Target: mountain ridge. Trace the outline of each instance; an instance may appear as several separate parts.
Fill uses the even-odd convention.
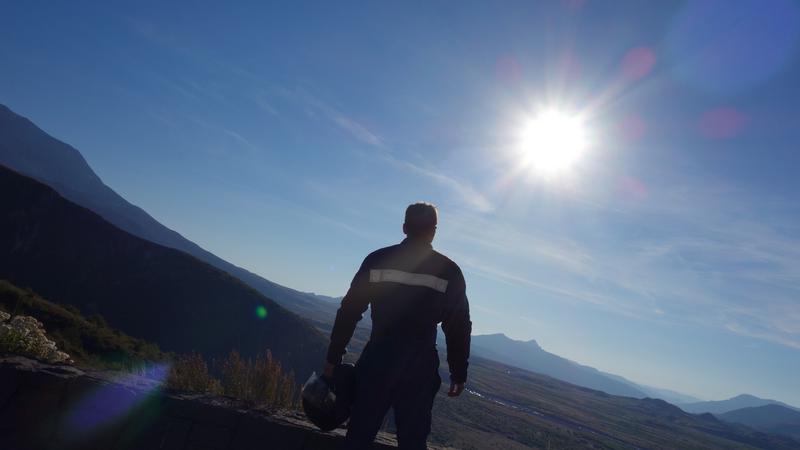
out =
[[[648,397],[644,392],[630,385],[618,381],[604,375],[598,370],[575,362],[543,350],[535,340],[525,341],[514,340],[501,333],[486,335],[478,335],[472,336],[472,354],[524,369],[550,376],[570,383],[616,395],[639,398]]]
[[[0,276],[19,286],[31,288],[44,297],[61,304],[72,304],[87,314],[101,313],[111,325],[135,337],[156,343],[164,350],[184,353],[197,351],[211,357],[221,356],[232,350],[251,356],[271,350],[279,360],[303,377],[311,373],[324,358],[327,341],[310,323],[281,306],[231,275],[181,251],[156,244],[119,229],[92,211],[67,200],[47,185],[0,165]],[[255,313],[264,307],[264,318]]]
[[[300,291],[280,285],[222,259],[160,223],[141,208],[129,202],[104,183],[77,149],[45,132],[29,119],[17,114],[5,105],[0,104],[0,163],[22,174],[26,175],[52,187],[65,198],[96,213],[115,226],[134,235],[161,245],[183,251],[234,276],[280,304],[310,319],[320,320],[334,316],[338,306],[326,297]]]
[[[800,408],[775,400],[762,398],[749,394],[741,394],[724,400],[699,402],[684,404],[678,404],[684,411],[697,414],[701,413],[722,414],[739,409],[753,407],[757,407],[769,405],[779,405],[795,411],[800,411]]]

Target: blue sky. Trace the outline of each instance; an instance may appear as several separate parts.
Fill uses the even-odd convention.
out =
[[[642,382],[716,400],[743,392],[800,404],[800,221],[798,166],[800,139],[800,5],[797,1],[605,2],[572,0],[547,2],[459,3],[299,3],[277,6],[257,2],[155,3],[19,2],[0,5],[0,101],[78,149],[107,184],[168,226],[224,258],[292,288],[341,296],[365,253],[400,240],[403,208],[412,201],[429,200],[440,206],[441,221],[435,246],[458,261],[466,273],[475,333],[503,332],[517,339],[537,339],[546,350]],[[557,176],[545,176],[521,163],[519,134],[529,117],[549,107],[582,116],[590,143],[582,158]]]

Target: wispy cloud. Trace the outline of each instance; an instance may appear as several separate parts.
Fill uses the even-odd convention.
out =
[[[273,116],[278,116],[279,114],[278,110],[266,99],[261,95],[257,95],[254,100],[257,106],[262,110]]]
[[[786,220],[795,206],[782,204],[730,186],[723,188],[697,182],[690,190],[672,195],[676,202],[664,203],[651,212],[660,218],[668,217],[671,226],[659,226],[656,235],[633,240],[628,247],[629,253],[617,257],[624,270],[640,278],[637,287],[649,290],[667,312],[693,311],[695,316],[687,319],[740,334],[794,347],[800,347],[800,305],[797,300],[800,290],[800,237],[796,226]]]
[[[339,128],[361,143],[374,147],[384,148],[384,140],[376,133],[371,130],[364,124],[354,118],[343,113],[337,108],[313,95],[306,90],[298,88],[292,89],[284,87],[277,87],[273,90],[281,96],[312,110],[320,114]]]
[[[574,286],[567,283],[551,280],[544,276],[539,279],[517,273],[512,269],[484,263],[478,259],[456,253],[450,253],[457,258],[466,269],[478,275],[492,280],[530,288],[538,292],[545,293],[551,298],[562,302],[591,304],[596,307],[610,311],[623,316],[639,320],[648,318],[653,311],[648,305],[635,300],[629,296],[621,296],[607,295],[599,291]]]
[[[772,329],[734,322],[726,324],[725,327],[730,331],[737,334],[754,338],[782,345],[800,350],[800,343],[796,336],[779,333]]]
[[[631,211],[603,208],[576,207],[570,214],[605,224],[592,235],[571,226],[552,231],[502,216],[503,211],[486,217],[465,212],[447,217],[448,231],[444,237],[449,247],[473,249],[480,259],[459,253],[458,258],[470,270],[489,279],[522,287],[566,301],[580,301],[627,317],[673,323],[686,323],[722,330],[800,349],[800,306],[796,300],[800,292],[800,239],[796,229],[787,229],[786,221],[763,210],[763,201],[733,188],[724,189],[699,183],[689,188],[681,187],[678,192],[667,188],[662,197],[671,199]],[[632,226],[641,231],[635,236],[623,235],[620,230]]]
[[[423,161],[411,162],[401,157],[382,135],[360,120],[327,102],[303,88],[269,84],[264,88],[265,81],[260,77],[241,67],[199,54],[197,50],[183,45],[174,37],[155,27],[149,22],[131,19],[128,23],[131,29],[151,43],[167,49],[198,64],[203,65],[207,70],[222,71],[253,84],[262,85],[251,100],[262,110],[273,116],[278,116],[278,110],[270,101],[270,96],[278,97],[293,103],[303,109],[310,116],[324,118],[358,142],[372,148],[380,150],[375,156],[395,167],[431,181],[454,193],[457,198],[474,210],[485,212],[493,211],[493,206],[487,195],[472,185]],[[199,101],[201,96],[222,95],[210,89],[201,89],[190,81],[175,82],[159,75],[166,86],[193,101]],[[252,150],[256,147],[240,134],[231,130],[225,130],[225,134]],[[225,98],[216,98],[221,102]]]
[[[372,132],[364,125],[352,119],[338,113],[330,117],[334,122],[356,139],[366,144],[377,147],[381,147],[384,145],[382,139]]]
[[[296,89],[277,88],[276,91],[282,96],[293,100],[311,108],[359,142],[379,151],[374,156],[396,167],[427,179],[446,188],[455,194],[460,200],[474,209],[481,212],[490,212],[494,208],[488,197],[469,184],[443,172],[429,165],[422,165],[405,160],[388,144],[386,139],[363,123],[345,114],[336,108],[304,90]]]
[[[404,160],[399,159],[390,154],[383,155],[385,160],[394,165],[408,171],[431,180],[441,185],[446,187],[456,194],[461,200],[479,212],[489,212],[493,210],[493,206],[487,197],[471,186],[443,173],[430,168],[426,168]]]
[[[522,229],[511,220],[499,214],[487,216],[465,212],[455,212],[446,218],[448,227],[452,231],[447,234],[448,238],[472,247],[477,247],[484,251],[495,251],[507,256],[513,256],[532,262],[541,262],[548,266],[553,266],[583,276],[591,276],[593,259],[589,252],[575,241],[567,238],[546,233],[538,230]]]
[[[257,151],[258,147],[256,146],[237,132],[227,129],[223,128],[222,131],[224,134],[230,137],[243,146],[252,151]]]

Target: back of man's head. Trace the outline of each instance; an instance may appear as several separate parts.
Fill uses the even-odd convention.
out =
[[[418,202],[408,206],[405,213],[405,220],[403,228],[405,233],[410,237],[428,237],[432,239],[435,232],[438,220],[438,212],[436,208],[433,204],[424,202]]]

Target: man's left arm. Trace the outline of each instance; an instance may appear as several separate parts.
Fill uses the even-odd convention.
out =
[[[468,362],[470,353],[471,329],[472,324],[470,318],[469,306],[466,294],[466,285],[461,270],[456,268],[456,272],[446,293],[449,303],[447,311],[442,323],[442,328],[445,334],[447,349],[447,358],[451,376],[451,385],[448,395],[452,397],[460,395],[464,388],[467,377]]]

